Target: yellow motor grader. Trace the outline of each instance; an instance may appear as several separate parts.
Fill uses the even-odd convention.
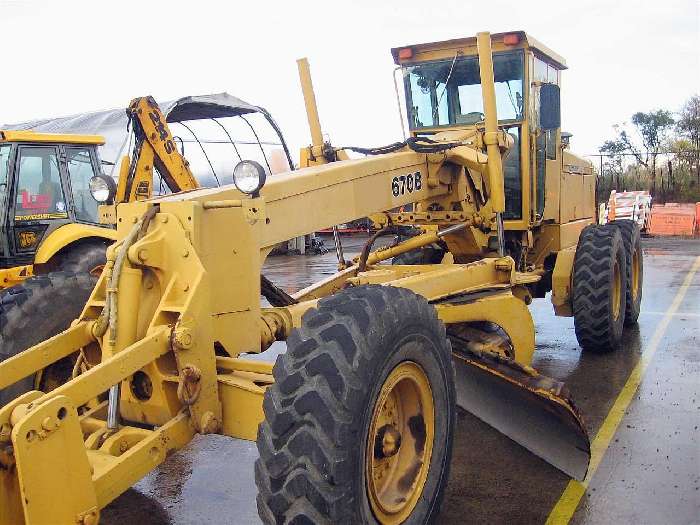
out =
[[[233,171],[234,185],[174,194],[117,206],[117,242],[108,249],[106,265],[82,313],[67,330],[0,363],[0,389],[5,389],[59,360],[70,358],[74,364],[70,379],[52,389],[27,391],[0,407],[0,523],[97,523],[102,508],[199,433],[216,433],[257,442],[260,455],[255,467],[259,514],[264,523],[424,523],[436,518],[449,471],[456,405],[463,406],[573,477],[585,477],[590,453],[586,430],[562,383],[539,375],[531,366],[535,346],[533,322],[527,304],[551,291],[556,314],[573,316],[578,339],[585,350],[604,351],[620,347],[623,325],[636,322],[641,296],[642,262],[636,228],[594,225],[593,175],[589,164],[566,150],[559,123],[559,76],[565,61],[523,32],[514,32],[397,48],[392,52],[403,73],[410,138],[384,148],[353,148],[365,157],[349,159],[347,150],[323,142],[306,61],[299,62],[313,144],[302,151],[302,169],[269,178],[261,164],[242,160]],[[367,216],[385,233],[410,225],[419,233],[392,245],[374,249],[375,234],[354,261],[341,260],[339,273],[290,295],[261,274],[267,254],[280,241]],[[286,341],[287,351],[273,364],[246,356],[266,351],[276,341]],[[130,160],[146,171],[155,162],[134,157]]]

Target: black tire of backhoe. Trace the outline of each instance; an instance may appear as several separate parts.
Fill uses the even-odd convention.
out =
[[[584,350],[601,353],[613,351],[621,346],[625,315],[626,299],[626,286],[627,280],[624,273],[627,266],[625,249],[621,234],[617,227],[609,224],[604,226],[588,225],[581,233],[578,241],[573,270],[573,294],[572,301],[575,332],[579,344]],[[621,271],[620,310],[617,320],[613,315],[613,269],[616,260]]]
[[[625,322],[625,326],[632,326],[637,323],[641,308],[643,276],[643,260],[641,242],[641,232],[637,223],[631,220],[616,220],[609,223],[615,225],[620,231],[626,251],[627,257],[627,269],[626,273],[627,279],[626,307]],[[639,274],[638,292],[637,297],[633,297],[632,285],[633,270],[633,254],[635,250],[638,252]]]
[[[79,315],[96,283],[96,279],[87,273],[54,272],[32,277],[0,293],[0,362],[15,355],[32,346],[55,335],[69,327],[70,323]],[[20,395],[34,388],[35,376],[30,376],[0,391],[0,407]]]
[[[89,242],[84,242],[67,246],[58,256],[58,266],[55,270],[71,273],[90,273],[98,267],[105,264],[106,260],[106,251],[111,241],[94,240]]]
[[[435,438],[428,477],[419,502],[406,523],[430,523],[438,513],[449,473],[455,415],[455,385],[450,343],[446,338],[444,325],[438,320],[434,308],[422,298],[405,289],[371,285],[348,289],[318,302],[318,307],[305,313],[301,327],[289,334],[287,353],[279,357],[273,369],[275,383],[267,389],[264,400],[265,419],[259,426],[257,444],[260,456],[255,466],[258,512],[265,524],[300,523],[367,524],[376,523],[367,498],[364,480],[365,435],[377,395],[390,370],[407,357],[421,365],[429,379],[435,402]],[[411,337],[422,341],[408,352],[403,342]]]

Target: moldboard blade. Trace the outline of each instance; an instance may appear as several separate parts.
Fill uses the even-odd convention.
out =
[[[582,481],[587,472],[590,459],[590,444],[587,432],[579,414],[562,383],[538,374],[531,368],[522,366],[511,360],[487,354],[478,355],[468,352],[453,354],[456,374],[457,405],[466,410],[571,477]]]

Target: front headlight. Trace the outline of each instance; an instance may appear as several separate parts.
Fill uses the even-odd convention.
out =
[[[236,165],[233,172],[233,181],[238,190],[244,193],[257,197],[261,188],[264,186],[266,179],[266,170],[257,162],[249,160],[243,160]]]
[[[91,178],[89,182],[89,189],[92,196],[98,203],[102,204],[109,203],[113,200],[116,193],[116,183],[112,178],[105,175],[96,175]]]

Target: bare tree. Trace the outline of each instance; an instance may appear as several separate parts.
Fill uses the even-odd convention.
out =
[[[693,159],[694,169],[698,186],[700,186],[700,95],[693,95],[686,103],[680,113],[680,117],[676,126],[678,133],[691,142],[692,148],[692,153],[691,158]]]
[[[621,178],[624,172],[623,155],[626,151],[627,147],[625,143],[618,139],[608,140],[599,148],[599,152],[608,155],[608,159],[605,163],[606,170],[609,174],[611,179],[611,186],[617,190],[622,192]],[[600,176],[604,176],[602,172]]]

